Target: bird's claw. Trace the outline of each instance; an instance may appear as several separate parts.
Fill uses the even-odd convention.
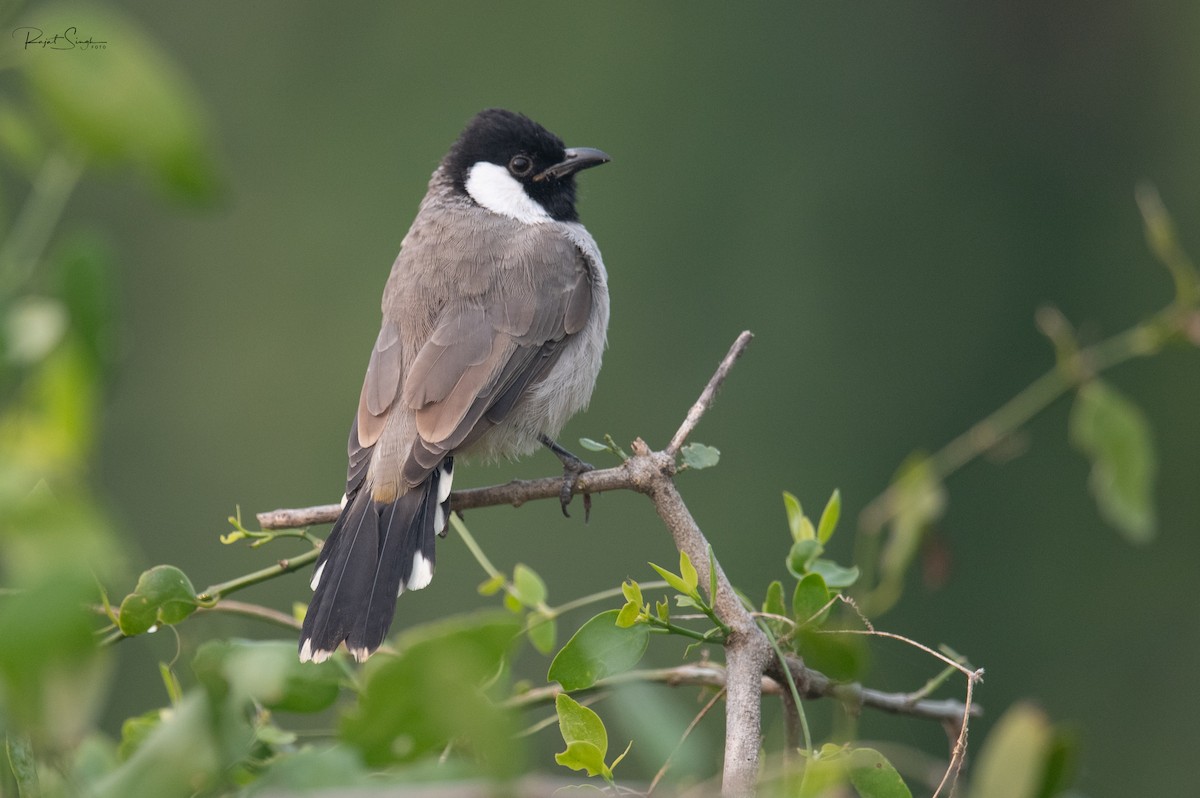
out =
[[[547,436],[543,435],[538,439],[558,457],[563,467],[563,479],[559,496],[562,511],[565,517],[570,517],[568,508],[581,474],[594,470],[594,466],[584,461],[558,444]],[[584,491],[583,496],[583,504],[585,512],[585,523],[590,519],[591,495]]]
[[[592,465],[573,456],[571,461],[563,459],[564,473],[559,497],[562,511],[565,517],[570,517],[568,506],[571,501],[581,474],[595,469]],[[583,505],[585,512],[585,523],[590,519],[591,494],[584,492],[583,497]]]

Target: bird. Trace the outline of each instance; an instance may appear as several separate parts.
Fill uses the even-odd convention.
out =
[[[576,208],[576,173],[611,161],[604,151],[585,147],[566,148],[560,138],[522,113],[491,107],[472,117],[435,170],[390,272],[382,297],[382,325],[373,347],[349,435],[346,488],[342,508],[322,548],[310,582],[313,594],[301,628],[299,660],[323,663],[343,644],[356,660],[363,663],[386,639],[400,594],[429,586],[435,568],[435,537],[446,535],[455,458],[462,455],[487,461],[524,456],[546,445],[564,462],[563,512],[578,474],[590,467],[553,441],[569,418],[588,405],[601,365],[610,313],[606,271],[595,239],[580,222]]]

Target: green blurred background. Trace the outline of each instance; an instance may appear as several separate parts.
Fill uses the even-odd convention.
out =
[[[1052,349],[1032,324],[1036,307],[1053,303],[1092,341],[1121,330],[1170,301],[1171,281],[1146,248],[1133,190],[1151,180],[1178,221],[1184,246],[1200,255],[1200,4],[1101,2],[924,3],[482,3],[142,2],[120,4],[189,75],[209,115],[224,187],[216,204],[198,213],[124,178],[89,179],[71,202],[68,217],[93,220],[117,255],[120,361],[109,387],[98,473],[114,516],[137,548],[132,570],[165,561],[182,566],[200,587],[268,564],[287,551],[221,546],[226,515],[337,501],[343,488],[345,437],[378,321],[381,287],[431,171],[470,115],[489,105],[524,111],[575,145],[602,147],[614,163],[581,176],[581,215],[604,252],[614,300],[609,352],[590,410],[567,426],[564,442],[605,435],[663,446],[737,332],[750,328],[757,338],[694,437],[722,450],[719,468],[681,476],[680,487],[734,582],[753,596],[780,575],[788,540],[780,491],[794,491],[812,513],[840,486],[849,524],[913,449],[934,449],[982,417],[1053,364]],[[946,642],[987,670],[977,741],[1006,706],[1027,696],[1076,729],[1083,745],[1079,789],[1090,796],[1177,795],[1192,771],[1183,755],[1199,745],[1200,604],[1194,588],[1200,555],[1200,356],[1183,347],[1115,370],[1110,380],[1148,413],[1160,452],[1159,539],[1138,548],[1103,523],[1086,488],[1089,463],[1066,442],[1067,400],[1056,404],[1021,435],[1018,460],[977,462],[953,477],[938,539],[951,556],[947,580],[936,588],[914,575],[904,601],[878,624],[930,644]],[[549,581],[552,602],[649,575],[640,562],[672,563],[674,549],[641,496],[597,496],[590,524],[562,519],[554,502],[469,513],[470,528],[500,568],[525,561]],[[484,575],[453,536],[440,546],[438,580],[400,603],[397,628],[481,602],[472,589]],[[176,641],[164,634],[125,643],[108,723],[161,704],[156,660],[171,657]],[[879,642],[870,684],[912,690],[934,671],[927,661]],[[941,732],[920,723],[865,715],[862,737],[914,741],[941,753]],[[554,473],[556,460],[540,454],[518,464],[460,469],[459,487]],[[259,587],[244,597],[284,609],[307,598],[307,574]],[[201,634],[274,635],[272,630],[214,617],[193,621]],[[849,561],[852,536],[841,533],[832,554]]]

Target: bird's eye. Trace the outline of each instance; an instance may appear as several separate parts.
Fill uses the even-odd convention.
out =
[[[510,161],[508,167],[511,173],[516,176],[521,177],[529,174],[533,168],[533,161],[528,157],[524,155],[516,155]]]

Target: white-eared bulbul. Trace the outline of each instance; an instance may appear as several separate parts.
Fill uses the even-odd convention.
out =
[[[563,454],[552,442],[567,420],[588,403],[600,368],[610,311],[606,274],[596,242],[577,219],[575,173],[610,160],[604,152],[588,148],[566,148],[558,137],[524,115],[492,108],[475,115],[439,165],[393,265],[382,299],[382,326],[371,354],[348,444],[349,462],[344,506],[325,543],[310,582],[314,592],[301,632],[299,659],[321,663],[344,641],[354,658],[363,662],[386,637],[400,593],[429,585],[435,566],[435,535],[445,535],[454,457],[463,453],[485,459],[526,455],[543,443]]]

